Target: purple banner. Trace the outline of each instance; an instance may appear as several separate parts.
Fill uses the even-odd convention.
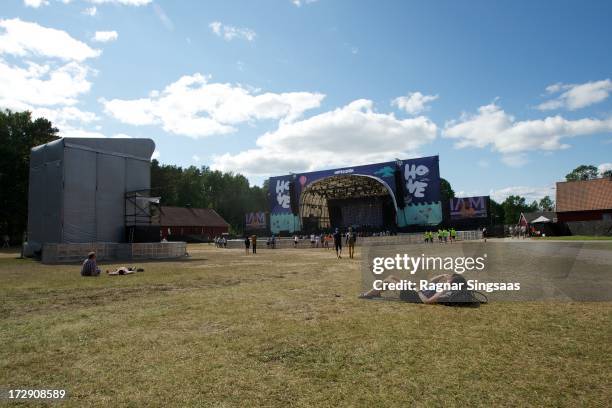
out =
[[[256,229],[266,229],[266,212],[252,212],[246,214],[245,219],[245,229],[249,230]]]
[[[452,198],[450,201],[450,215],[452,220],[476,218],[483,218],[487,217],[487,202],[489,198],[488,196],[478,196],[476,197]]]

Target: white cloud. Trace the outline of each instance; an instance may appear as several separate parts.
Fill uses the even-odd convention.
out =
[[[94,36],[91,40],[98,42],[108,42],[117,40],[118,36],[117,32],[113,30],[114,31],[96,31]]]
[[[92,138],[103,138],[107,137],[102,133],[75,127],[69,126],[65,126],[60,129],[59,136],[64,137]]]
[[[429,108],[428,103],[438,99],[438,95],[424,95],[420,92],[413,92],[408,94],[408,96],[403,96],[395,98],[392,102],[392,105],[397,107],[412,115],[415,115],[430,109]]]
[[[302,5],[306,5],[314,3],[318,1],[319,0],[291,0],[292,4],[293,4],[297,7],[301,7]]]
[[[112,136],[112,138],[121,138],[126,139],[133,138],[132,136],[122,133],[117,133]]]
[[[161,125],[166,132],[197,138],[212,135],[227,134],[236,131],[235,125],[258,120],[280,120],[287,123],[298,118],[307,110],[319,107],[324,95],[316,93],[303,92],[277,93],[268,93],[258,94],[239,85],[224,83],[209,83],[205,76],[198,73],[190,76],[184,76],[161,91],[154,91],[146,98],[127,100],[116,99],[110,100],[101,100],[106,113],[124,123],[135,125]]]
[[[236,27],[230,25],[226,25],[218,21],[214,21],[209,24],[209,27],[214,34],[218,36],[223,37],[226,41],[230,41],[236,38],[246,40],[250,42],[254,40],[256,36],[256,32],[248,28],[244,28]]]
[[[197,163],[198,163],[202,160],[201,159],[198,155],[193,155],[192,158],[193,161]]]
[[[100,119],[95,113],[81,110],[73,106],[63,107],[55,109],[43,108],[38,108],[32,109],[32,117],[42,117],[48,119],[55,125],[64,125],[70,122],[77,122],[87,124],[96,121]]]
[[[26,62],[27,68],[8,64],[0,58],[0,106],[16,109],[23,109],[29,106],[73,105],[77,103],[77,97],[89,91],[92,84],[86,79],[90,69],[74,61],[57,67],[52,64],[38,64],[30,61]]]
[[[37,118],[41,117],[51,121],[54,126],[58,128],[59,132],[59,136],[66,137],[84,137],[88,138],[101,137],[107,137],[102,133],[84,129],[82,125],[87,125],[101,120],[95,113],[81,110],[73,106],[65,107],[66,106],[52,109],[46,108],[35,108],[29,109],[32,113],[32,118]],[[100,125],[95,127],[99,129]]]
[[[579,136],[612,131],[612,119],[603,120],[590,118],[586,118],[575,120],[568,120],[560,116],[547,117],[543,119],[518,121],[494,103],[480,107],[475,115],[462,115],[461,120],[448,122],[443,130],[443,137],[458,140],[454,145],[458,148],[473,147],[484,148],[489,146],[494,150],[506,155],[535,151],[549,151],[568,148],[567,144],[563,143],[563,139]]]
[[[31,111],[34,118],[43,117],[51,121],[60,131],[60,136],[73,137],[104,137],[102,133],[85,130],[82,126],[100,120],[95,113],[84,111],[77,107],[80,96],[90,91],[91,85],[88,76],[93,72],[83,61],[97,56],[101,53],[63,31],[16,19],[0,21],[0,28],[5,30],[0,36],[0,108]],[[9,63],[2,54],[20,57],[15,63]]]
[[[290,171],[313,170],[337,166],[344,166],[367,162],[384,161],[399,157],[414,156],[420,147],[434,140],[437,133],[437,126],[426,117],[421,117],[399,120],[391,113],[378,113],[374,111],[372,100],[359,99],[341,108],[319,114],[300,121],[289,123],[282,123],[277,130],[266,133],[257,139],[256,148],[233,154],[226,154],[214,157],[212,167],[221,170],[231,170],[250,175],[266,175]]]
[[[47,5],[49,4],[48,0],[23,0],[25,6],[34,8],[38,8],[41,6]]]
[[[604,175],[602,174],[607,171],[612,170],[612,163],[603,163],[598,166],[598,171],[600,175]]]
[[[36,23],[27,22],[17,19],[0,20],[0,28],[4,30],[4,33],[0,35],[0,54],[8,54],[21,57],[32,56],[40,56],[57,58],[68,61],[81,61],[99,56],[101,51],[93,49],[86,44],[72,37],[64,31],[51,28],[44,27]]]
[[[510,195],[517,195],[525,198],[528,205],[535,200],[538,201],[548,194],[554,201],[556,191],[555,186],[536,187],[520,186],[513,186],[495,190],[490,190],[489,194],[496,202],[501,203]]]
[[[536,107],[541,110],[553,110],[560,109],[575,110],[589,106],[603,101],[608,98],[612,90],[612,82],[609,78],[604,80],[594,81],[581,84],[565,84],[559,83],[548,86],[546,90],[548,94],[555,94],[563,91],[559,96],[554,99],[549,100]]]
[[[131,6],[141,6],[150,4],[153,0],[86,0],[89,2],[93,4],[117,4]]]
[[[97,15],[97,7],[93,6],[91,7],[87,7],[89,8],[84,9],[82,13],[89,16],[93,16]]]
[[[161,155],[159,151],[160,150],[155,149],[152,155],[152,159],[156,159],[159,160]]]

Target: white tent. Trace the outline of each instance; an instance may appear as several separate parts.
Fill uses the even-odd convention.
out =
[[[531,221],[531,224],[538,223],[547,223],[551,222],[551,220],[543,216],[541,216]]]

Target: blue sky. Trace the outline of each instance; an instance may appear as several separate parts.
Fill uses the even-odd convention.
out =
[[[29,109],[54,121],[65,136],[150,137],[156,142],[159,160],[169,164],[208,166],[245,174],[258,185],[269,175],[439,154],[441,173],[461,195],[490,194],[499,200],[514,192],[531,199],[554,193],[554,183],[580,163],[612,168],[612,53],[612,3],[568,1],[440,1],[436,2],[308,0],[241,1],[85,0],[5,0],[0,11],[0,108]]]

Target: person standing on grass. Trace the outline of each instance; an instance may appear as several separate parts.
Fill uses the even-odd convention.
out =
[[[3,248],[9,248],[10,246],[10,238],[8,234],[4,234],[3,237]]]
[[[254,254],[256,254],[257,238],[257,237],[255,234],[251,236],[252,252]]]
[[[84,260],[81,271],[81,276],[99,276],[101,270],[97,266],[96,260],[96,256],[95,252],[89,252],[87,259]]]
[[[297,248],[298,246],[298,239],[299,239],[297,235],[294,235],[293,239],[294,243],[294,248]]]
[[[245,248],[245,252],[247,256],[249,253],[250,245],[250,241],[248,236],[245,236],[244,244]]]
[[[342,258],[341,253],[342,255],[342,235],[337,227],[333,235],[334,244],[336,253],[338,259]]]
[[[351,226],[349,229],[347,233],[347,238],[346,240],[348,245],[349,253],[349,258],[352,259],[354,258],[355,245],[356,241],[356,235]]]
[[[452,243],[456,241],[456,235],[457,237],[456,230],[453,228],[451,228],[450,231],[450,242]]]

